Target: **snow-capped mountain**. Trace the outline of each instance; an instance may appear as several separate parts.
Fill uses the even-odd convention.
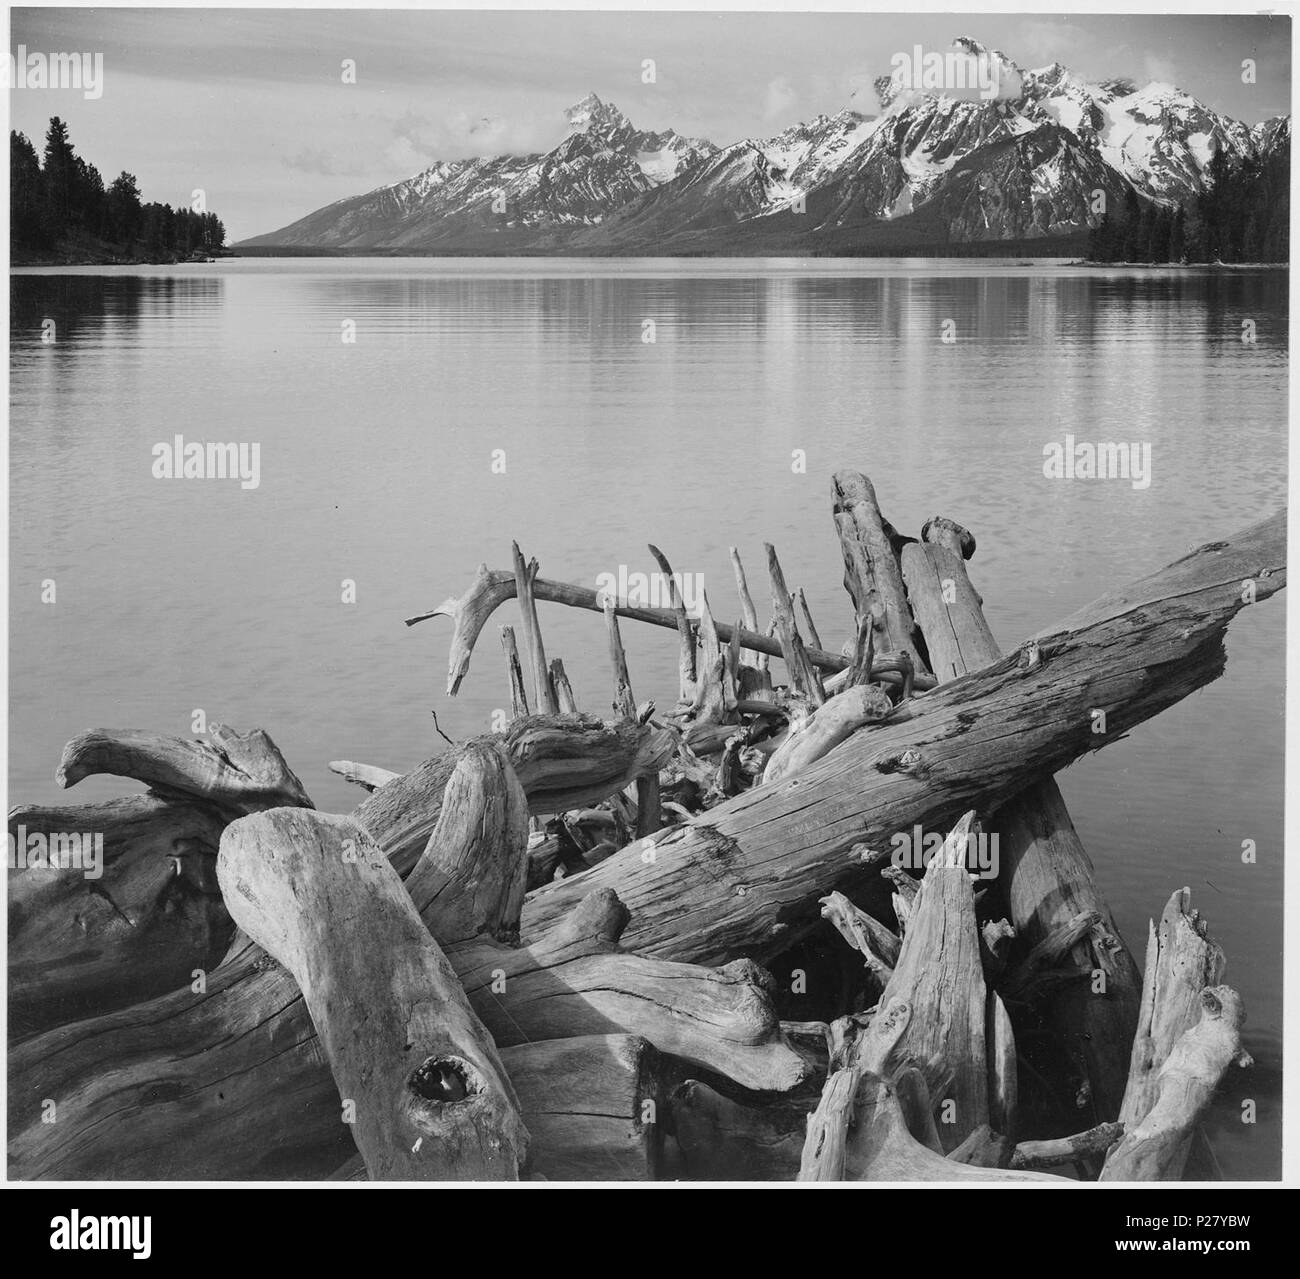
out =
[[[496,232],[598,225],[609,212],[685,173],[718,150],[711,142],[681,136],[671,129],[656,133],[636,129],[618,109],[591,94],[566,111],[568,135],[548,153],[522,156],[498,156],[436,163],[402,182],[334,203],[281,230],[246,243],[349,248],[382,247],[435,248],[469,237]]]
[[[1206,187],[1215,154],[1259,158],[1290,146],[1289,116],[1246,127],[1168,84],[1084,80],[1059,63],[1025,70],[1004,53],[963,37],[945,55],[960,73],[952,88],[942,87],[906,60],[876,82],[882,112],[874,117],[848,110],[725,147],[665,130],[651,133],[635,127],[617,107],[591,94],[566,111],[568,134],[546,154],[443,161],[402,182],[339,202],[245,244],[445,251],[516,251],[647,252],[734,251],[737,245],[787,245],[795,251],[913,233],[924,239],[949,241],[1027,239],[1082,232],[1099,220],[1101,206],[1118,207],[1128,190],[1167,206],[1187,201]]]

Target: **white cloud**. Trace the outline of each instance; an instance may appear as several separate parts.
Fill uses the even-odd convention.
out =
[[[772,121],[791,116],[795,109],[799,100],[799,95],[786,76],[779,76],[767,84],[764,107],[764,120]]]

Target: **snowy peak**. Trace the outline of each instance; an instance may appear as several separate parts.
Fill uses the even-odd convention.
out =
[[[609,134],[631,130],[631,125],[626,116],[615,105],[605,103],[594,93],[590,93],[580,101],[567,109],[564,114],[571,131]]]
[[[506,250],[644,248],[676,243],[689,249],[708,236],[730,248],[736,234],[785,235],[802,244],[824,234],[842,245],[904,219],[945,240],[1029,238],[1082,232],[1099,221],[1101,204],[1121,204],[1134,193],[1167,206],[1187,203],[1211,183],[1216,155],[1257,161],[1290,154],[1289,116],[1248,127],[1212,109],[1171,83],[1136,84],[1123,77],[1089,81],[1058,61],[1027,70],[1000,50],[962,36],[945,49],[916,45],[895,53],[877,86],[883,109],[877,117],[846,109],[793,125],[766,139],[745,139],[723,148],[669,129],[641,130],[616,106],[590,93],[563,112],[568,128],[561,142],[546,153],[440,162],[401,182],[329,206],[252,243],[357,247],[429,248],[502,245]]]

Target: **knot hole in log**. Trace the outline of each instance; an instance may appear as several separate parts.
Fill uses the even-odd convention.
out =
[[[472,1065],[462,1058],[451,1055],[430,1056],[413,1072],[408,1081],[408,1089],[422,1101],[444,1105],[454,1104],[483,1091],[483,1082]]]

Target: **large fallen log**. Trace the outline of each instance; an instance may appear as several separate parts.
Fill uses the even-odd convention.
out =
[[[226,818],[211,806],[182,798],[135,795],[83,806],[14,808],[9,815],[9,834],[26,859],[35,857],[34,839],[57,859],[69,838],[101,845],[96,865],[83,868],[34,864],[9,873],[8,998],[10,1039],[23,1038],[54,1026],[145,1000],[190,983],[195,969],[209,970],[218,963],[234,931],[216,883],[215,860]]]
[[[340,1126],[339,1098],[293,978],[242,934],[224,962],[202,985],[31,1039],[10,1060],[10,1167],[16,1177],[143,1178],[162,1176],[195,1179],[325,1175],[347,1160],[349,1136]],[[439,823],[420,854],[409,878],[421,916],[432,935],[450,937],[446,952],[475,1008],[501,1043],[632,1032],[754,1089],[789,1089],[809,1068],[784,1041],[761,971],[740,961],[718,971],[617,952],[626,912],[613,893],[595,891],[547,936],[524,950],[493,945],[490,938],[513,931],[492,893],[473,890],[489,881],[516,895],[525,854],[518,822],[487,802],[505,793],[503,743],[488,741],[455,753],[457,771],[489,770],[486,780],[463,779],[462,794],[481,796],[481,804],[449,803],[431,792],[428,771],[414,783],[398,778],[367,799],[351,816],[386,851],[389,832],[408,832],[415,821]],[[406,801],[378,808],[374,802],[405,785]],[[41,1122],[46,1099],[55,1104],[58,1123]],[[457,853],[477,839],[480,847],[470,862]],[[458,891],[434,891],[450,879]]]
[[[1067,1095],[1080,1100],[1093,1124],[1117,1117],[1125,1083],[1127,1056],[1136,1026],[1140,977],[1096,882],[1092,864],[1072,822],[1055,780],[1048,779],[1008,801],[987,824],[999,836],[999,883],[1021,948],[1037,947],[1079,915],[1088,914],[1096,921],[1069,949],[1065,960],[1077,979],[1054,984],[1047,1002],[1045,1017],[1073,1075]],[[983,616],[982,601],[970,581],[965,563],[974,551],[974,537],[952,521],[937,517],[926,522],[921,543],[906,546],[902,555],[902,572],[936,675],[944,682],[995,663],[1003,655]]]
[[[236,820],[222,835],[217,874],[231,915],[250,937],[289,969],[303,994],[328,1057],[346,1117],[372,1180],[516,1180],[525,1161],[528,1142],[517,1098],[489,1034],[471,1008],[450,964],[423,924],[394,869],[362,829],[350,820],[297,809],[278,809]]]
[[[642,1038],[624,1035],[599,1035],[523,1044],[502,1049],[499,1055],[519,1096],[522,1116],[530,1137],[527,1179],[542,1181],[608,1181],[635,1182],[658,1180],[663,1168],[663,1137],[669,1062]],[[331,1176],[330,1180],[368,1180],[364,1161],[358,1153]]]
[[[833,888],[849,893],[876,872],[851,850],[862,842],[876,853],[889,851],[893,834],[913,829],[946,830],[969,807],[987,813],[1036,780],[1048,777],[1085,752],[1101,747],[1220,675],[1224,666],[1226,625],[1243,605],[1243,580],[1253,580],[1255,599],[1265,599],[1285,584],[1285,519],[1279,514],[1227,540],[1210,544],[1046,632],[1005,658],[899,706],[884,722],[862,730],[802,773],[743,793],[688,823],[623,850],[582,876],[538,889],[524,905],[523,939],[544,934],[594,887],[613,888],[633,913],[625,944],[638,952],[713,964],[742,953],[764,961],[819,924],[819,899]],[[1105,710],[1108,733],[1093,733],[1094,709]]]
[[[66,744],[55,776],[60,786],[70,787],[89,775],[106,773],[145,782],[153,792],[85,806],[15,808],[10,815],[10,838],[22,839],[24,854],[9,877],[10,1038],[19,1038],[77,1018],[113,1010],[191,983],[197,970],[214,967],[233,930],[215,880],[215,859],[221,831],[232,818],[273,806],[311,806],[311,801],[268,735],[258,728],[242,735],[226,725],[212,724],[209,742],[133,730],[96,729],[80,734]]]

